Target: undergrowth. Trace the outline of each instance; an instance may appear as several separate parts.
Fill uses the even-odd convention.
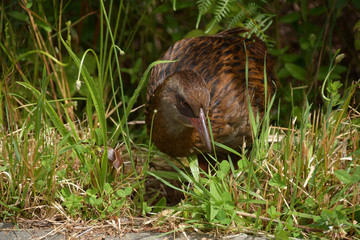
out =
[[[349,105],[355,92],[360,87],[357,82],[346,91],[343,97],[339,99],[338,92],[333,91],[330,98],[323,96],[328,103],[327,108],[312,113],[309,102],[303,110],[300,124],[295,116],[286,128],[269,125],[271,116],[270,110],[274,102],[274,96],[269,103],[264,119],[260,122],[255,112],[250,118],[254,135],[254,140],[249,154],[246,149],[235,150],[218,143],[216,145],[231,152],[238,159],[218,159],[209,155],[217,164],[210,172],[204,172],[198,168],[196,159],[189,158],[189,170],[184,170],[173,164],[170,160],[166,161],[178,172],[177,176],[183,183],[182,189],[165,180],[167,176],[160,172],[149,172],[167,185],[182,192],[185,197],[171,212],[170,219],[174,215],[184,217],[179,219],[183,227],[202,229],[206,228],[232,232],[242,231],[254,233],[261,231],[273,236],[277,239],[286,239],[290,237],[312,239],[324,233],[333,238],[349,238],[360,235],[359,214],[360,169],[359,164],[360,147],[359,134],[359,112]],[[327,88],[330,94],[331,89]]]
[[[36,2],[22,1],[10,4],[1,3],[1,30],[0,53],[2,72],[0,86],[0,220],[17,222],[21,219],[71,223],[79,222],[108,224],[122,234],[121,222],[125,223],[127,231],[145,226],[160,231],[181,231],[185,229],[223,233],[244,232],[272,236],[285,239],[291,237],[305,238],[326,237],[355,239],[360,237],[360,177],[359,173],[360,135],[360,114],[358,110],[359,82],[342,85],[340,79],[345,71],[338,53],[332,53],[328,65],[319,60],[314,78],[310,77],[319,48],[326,50],[325,46],[307,30],[300,46],[306,54],[291,53],[288,47],[271,50],[279,57],[281,66],[279,73],[282,84],[279,88],[284,90],[283,99],[272,98],[262,121],[253,113],[251,118],[254,141],[251,148],[230,149],[218,143],[213,143],[232,152],[236,159],[214,159],[217,163],[211,171],[202,173],[193,157],[176,161],[158,152],[148,139],[143,122],[142,104],[144,100],[147,75],[161,53],[155,45],[166,49],[171,42],[196,33],[189,30],[183,15],[177,17],[167,13],[174,7],[192,16],[191,28],[198,27],[210,33],[218,30],[223,23],[225,27],[247,26],[260,36],[271,26],[273,14],[263,12],[262,3],[242,5],[242,1],[198,1],[193,3],[178,1],[157,5],[151,1],[100,2],[94,7],[100,11],[89,11],[77,19],[73,19],[74,12],[85,7],[90,10],[93,5],[81,1],[71,2]],[[314,9],[301,8],[302,14],[290,15],[280,21],[294,24],[302,17],[297,29],[307,28],[312,24],[304,16],[324,12],[325,6]],[[157,29],[157,25],[164,22],[163,18],[172,24],[164,33]],[[333,28],[336,17],[330,11],[325,25]],[[289,76],[302,81],[300,86],[285,84]],[[323,107],[313,103],[315,94],[323,100]],[[145,219],[140,223],[136,223],[136,216]],[[313,88],[312,79],[317,80]],[[264,35],[263,39],[273,42]],[[84,25],[88,31],[81,31]]]

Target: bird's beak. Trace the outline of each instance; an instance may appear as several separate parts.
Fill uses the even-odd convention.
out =
[[[200,108],[199,118],[190,118],[191,123],[195,128],[199,134],[206,147],[209,151],[210,153],[212,150],[212,148],[208,131],[206,123],[206,117],[202,108]]]

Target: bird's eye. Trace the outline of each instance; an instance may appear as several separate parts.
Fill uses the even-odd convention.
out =
[[[177,107],[180,113],[185,116],[190,117],[195,117],[195,115],[191,106],[184,98],[180,98],[179,96],[178,100]]]
[[[176,95],[175,94],[176,102],[176,106],[181,114],[186,116],[193,117],[195,115],[191,106],[188,101],[187,102],[184,96]]]
[[[183,100],[181,100],[181,104],[183,107],[190,108],[190,106],[187,101]]]

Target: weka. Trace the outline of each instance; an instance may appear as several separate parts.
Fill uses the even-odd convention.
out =
[[[151,72],[147,91],[146,122],[148,133],[152,132],[152,140],[159,150],[173,157],[182,157],[194,154],[201,156],[200,151],[205,154],[212,153],[212,147],[206,115],[209,117],[214,141],[221,143],[237,150],[242,146],[244,141],[251,143],[251,133],[247,100],[247,92],[249,97],[253,111],[258,111],[261,118],[263,116],[265,100],[264,65],[266,61],[267,96],[270,97],[274,89],[273,63],[267,51],[266,45],[258,38],[247,39],[239,36],[246,29],[236,28],[210,36],[205,36],[180,40],[168,49],[160,60],[177,60],[176,62],[159,64],[154,67]],[[248,66],[248,92],[246,88],[246,60],[245,45],[247,54]],[[199,166],[205,170],[207,166],[207,161],[199,157]],[[225,155],[226,151],[217,147],[216,152]]]

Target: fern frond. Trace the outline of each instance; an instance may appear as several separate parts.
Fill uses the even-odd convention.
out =
[[[246,8],[247,12],[250,16],[254,14],[258,11],[259,7],[259,5],[255,3],[252,2],[248,4]]]
[[[272,19],[274,16],[275,15],[267,14],[259,14],[252,19],[248,19],[250,20],[244,25],[251,31],[249,31],[249,35],[255,34],[256,35],[260,38],[265,41],[267,40],[267,36],[266,36],[265,32],[271,25],[273,21]]]
[[[217,22],[220,22],[221,19],[227,16],[230,12],[230,4],[234,1],[232,0],[219,0],[217,5],[216,6],[215,11],[215,15],[214,17]]]
[[[212,30],[214,26],[222,21],[227,21],[228,29],[229,29],[237,25],[243,26],[249,29],[249,36],[254,34],[260,38],[264,41],[268,43],[270,41],[265,33],[272,23],[272,19],[274,15],[271,15],[263,12],[265,9],[261,7],[268,2],[265,0],[249,1],[241,0],[197,0],[197,4],[199,11],[196,28],[198,28],[201,16],[208,12],[214,16],[204,33],[208,33]]]
[[[223,18],[227,17],[231,11],[230,11],[232,4],[235,1],[233,0],[218,0],[214,11],[214,18],[210,26],[205,32],[206,33],[207,33],[212,29],[215,24],[216,23],[220,22]]]
[[[209,10],[211,6],[214,1],[215,0],[197,0],[197,2],[196,2],[198,7],[199,13],[202,15],[209,11]]]
[[[201,19],[201,16],[208,12],[210,9],[215,0],[197,0],[197,4],[199,12],[198,15],[196,24],[196,28],[197,30]]]
[[[233,17],[231,19],[228,26],[228,29],[232,28],[232,27],[238,23],[243,22],[245,19],[246,15],[244,11],[241,11],[239,12]]]

